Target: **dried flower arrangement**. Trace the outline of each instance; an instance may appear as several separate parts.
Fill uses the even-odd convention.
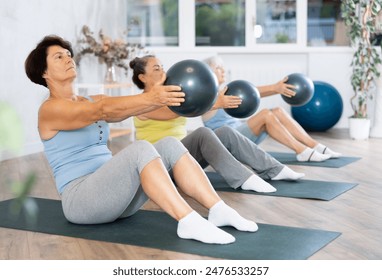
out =
[[[82,36],[77,42],[78,44],[78,51],[76,52],[75,59],[77,65],[79,66],[80,62],[84,55],[88,54],[92,54],[98,58],[100,63],[104,63],[109,66],[110,65],[114,65],[124,69],[126,76],[128,71],[128,60],[136,56],[138,51],[139,52],[145,49],[142,46],[137,44],[131,44],[126,42],[122,39],[117,39],[113,40],[109,37],[104,34],[102,28],[98,33],[100,41],[97,41],[94,37],[93,33],[88,26],[84,25],[81,30]]]

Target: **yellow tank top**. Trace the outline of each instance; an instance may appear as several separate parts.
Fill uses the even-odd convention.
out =
[[[136,140],[145,140],[151,143],[154,143],[163,138],[167,136],[172,136],[180,140],[184,138],[187,134],[186,127],[186,117],[179,117],[174,119],[162,121],[158,120],[141,120],[134,116],[134,123],[136,131]]]

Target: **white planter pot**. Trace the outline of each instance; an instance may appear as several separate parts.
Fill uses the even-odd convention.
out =
[[[351,138],[355,140],[366,140],[369,138],[370,132],[370,119],[354,118],[349,118],[349,133]]]

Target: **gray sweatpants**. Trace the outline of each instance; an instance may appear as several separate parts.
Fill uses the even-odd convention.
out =
[[[250,167],[263,179],[269,179],[275,177],[281,171],[284,166],[278,161],[244,136],[235,130],[227,126],[223,126],[214,131],[205,127],[201,127],[191,133],[181,140],[184,145],[203,168],[209,165],[217,171],[226,181],[232,188],[239,188],[254,172],[247,168],[244,164]]]
[[[170,171],[182,155],[187,152],[186,148],[176,139],[172,137],[167,137],[162,139],[153,145],[145,141],[137,141],[128,146],[118,153],[93,173],[79,178],[71,182],[65,189],[61,196],[63,209],[65,217],[71,222],[81,224],[94,224],[111,222],[119,218],[127,217],[139,210],[148,199],[140,184],[140,173],[147,164],[153,160],[160,157],[166,169]]]

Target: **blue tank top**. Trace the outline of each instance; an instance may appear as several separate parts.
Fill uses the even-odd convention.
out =
[[[57,189],[60,194],[64,191],[66,185],[72,181],[80,177],[94,172],[112,157],[112,153],[107,146],[107,142],[110,131],[108,124],[104,121],[99,121],[80,129],[67,131],[60,131],[51,139],[42,141],[44,145],[44,151],[54,175]]]
[[[204,123],[205,126],[213,130],[214,130],[225,125],[234,128],[236,128],[243,124],[240,120],[232,117],[225,112],[224,109],[218,109],[216,113],[213,117],[206,121]]]

